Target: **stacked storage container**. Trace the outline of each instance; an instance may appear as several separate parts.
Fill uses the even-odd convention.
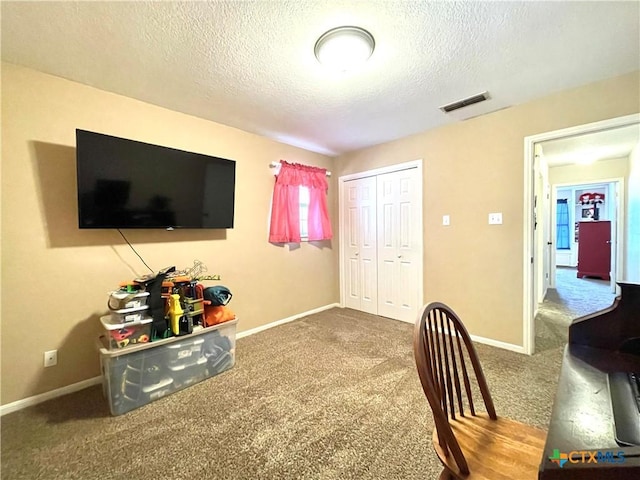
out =
[[[109,293],[108,306],[111,311],[111,315],[100,318],[108,339],[108,347],[115,349],[138,343],[146,343],[150,341],[151,335],[151,324],[152,320],[148,312],[147,300],[149,296],[149,292],[142,292],[130,293],[118,291]]]
[[[237,319],[211,327],[196,330],[190,335],[169,338],[149,343],[144,343],[119,349],[100,348],[100,357],[103,376],[103,391],[109,402],[111,414],[119,415],[230,369],[235,363],[235,335]]]

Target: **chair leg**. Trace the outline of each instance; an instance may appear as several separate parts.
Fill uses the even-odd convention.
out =
[[[451,475],[450,471],[445,468],[444,468],[440,475],[438,480],[455,480],[455,476]]]

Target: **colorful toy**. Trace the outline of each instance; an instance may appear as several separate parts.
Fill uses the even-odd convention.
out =
[[[118,349],[129,345],[141,343],[146,343],[150,341],[151,318],[147,318],[142,320],[128,323],[111,323],[111,316],[103,316],[100,319],[106,331],[108,340],[108,348],[113,349]]]
[[[129,338],[134,332],[134,330],[129,328],[124,328],[119,330],[111,332],[112,340],[117,344],[118,348],[122,348],[129,344]]]
[[[183,311],[180,302],[180,297],[178,293],[173,293],[168,296],[169,306],[169,316],[171,329],[174,335],[180,335],[180,330],[179,328],[180,324],[180,319],[183,315]]]

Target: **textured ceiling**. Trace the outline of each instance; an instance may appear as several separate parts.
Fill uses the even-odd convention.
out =
[[[590,160],[595,161],[617,158],[628,157],[634,147],[640,144],[640,123],[629,126],[614,128],[593,133],[578,135],[542,142],[541,146],[545,160],[549,166],[558,166],[578,163]]]
[[[245,2],[2,2],[2,59],[106,90],[273,138],[280,141],[330,155],[358,149],[532,100],[551,93],[640,69],[640,2],[461,2],[393,1],[271,1]],[[328,72],[317,63],[313,51],[315,40],[327,29],[348,23],[368,29],[376,39],[376,51],[363,69],[345,74]],[[439,106],[488,90],[491,99],[446,115]]]

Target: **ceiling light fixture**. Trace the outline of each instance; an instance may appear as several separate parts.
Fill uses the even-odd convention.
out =
[[[373,36],[367,31],[359,27],[353,26],[341,26],[330,30],[324,33],[317,41],[314,48],[315,55],[320,63],[330,68],[341,71],[346,71],[362,64],[369,59],[373,52],[375,47],[375,42]]]

